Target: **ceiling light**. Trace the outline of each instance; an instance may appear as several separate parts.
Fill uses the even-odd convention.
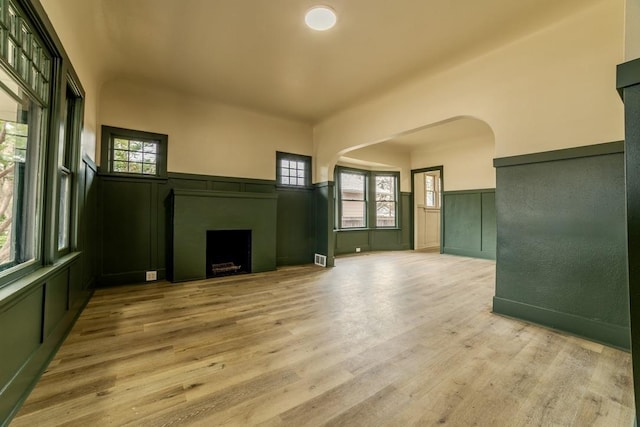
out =
[[[331,8],[324,6],[315,6],[308,11],[305,16],[305,21],[306,25],[312,29],[319,31],[323,31],[327,30],[331,28],[335,25],[337,19],[335,12]]]

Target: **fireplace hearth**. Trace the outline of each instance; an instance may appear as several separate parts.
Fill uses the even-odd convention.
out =
[[[251,272],[251,230],[208,230],[206,233],[206,277],[211,278]]]

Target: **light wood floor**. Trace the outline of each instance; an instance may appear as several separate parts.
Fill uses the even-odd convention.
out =
[[[161,283],[98,290],[12,425],[17,426],[75,425],[80,426],[243,425],[422,426],[631,426],[633,414],[630,354],[491,313],[495,265],[490,261],[407,251],[340,257],[332,270],[311,266],[288,268],[269,273],[177,284]]]

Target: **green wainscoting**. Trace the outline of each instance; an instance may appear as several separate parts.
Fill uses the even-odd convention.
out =
[[[369,229],[335,230],[335,255],[356,253],[356,248],[360,248],[360,252],[391,250],[410,250],[411,240],[411,193],[402,192],[399,207],[399,227],[391,229]]]
[[[328,181],[326,182],[314,184],[315,208],[316,213],[315,242],[315,253],[327,256],[326,262],[328,267],[335,266],[335,235],[334,231],[335,217],[334,181]]]
[[[269,226],[276,231],[276,265],[292,265],[312,263],[315,248],[316,204],[315,190],[311,189],[293,189],[276,186],[275,181],[178,173],[169,172],[167,179],[153,179],[108,175],[99,175],[100,225],[100,265],[99,282],[102,286],[145,282],[145,271],[157,271],[159,280],[167,277],[167,267],[171,262],[167,248],[171,241],[168,200],[172,190],[194,190],[215,192],[269,194],[277,196],[277,216]],[[220,197],[217,202],[224,204],[233,203]]]
[[[482,189],[478,190],[452,191],[443,193],[442,228],[442,252],[449,254],[490,259],[495,259],[496,253],[496,222],[495,199],[495,189]]]
[[[623,142],[550,152],[542,156],[536,155],[497,159],[497,189],[496,208],[498,244],[494,312],[524,319],[622,348],[629,348],[629,321],[626,250],[624,159]]]
[[[640,183],[640,58],[617,65],[617,82],[616,86],[624,102],[625,116],[625,168],[627,231],[627,243],[628,277],[632,359],[636,420],[640,419],[640,237]]]
[[[0,425],[5,425],[20,407],[63,341],[91,296],[96,270],[95,257],[97,245],[96,233],[97,229],[95,213],[97,209],[96,184],[96,167],[90,159],[84,158],[79,169],[78,178],[78,250],[57,260],[53,265],[41,267],[34,272],[0,289],[0,347],[2,356],[0,366]]]
[[[278,187],[277,192],[278,198],[277,205],[277,222],[276,259],[277,265],[295,265],[312,263],[315,246],[315,197],[313,189],[301,189]]]

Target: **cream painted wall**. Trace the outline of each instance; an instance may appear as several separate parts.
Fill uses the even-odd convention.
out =
[[[629,61],[635,59],[640,58],[640,0],[626,0],[625,11],[625,61]]]
[[[451,191],[492,188],[496,186],[495,170],[493,166],[494,150],[493,138],[489,135],[485,135],[456,141],[445,141],[420,148],[412,152],[411,159],[411,169],[418,169],[435,166],[443,166],[443,191]]]
[[[169,135],[168,146],[168,171],[175,172],[275,180],[275,151],[281,151],[305,155],[312,155],[312,131],[310,125],[230,106],[197,99],[139,82],[117,80],[106,83],[103,88],[100,106],[100,124],[165,134]]]
[[[407,192],[411,191],[410,173],[411,169],[411,162],[410,153],[405,150],[400,150],[392,145],[381,143],[354,150],[346,153],[345,157],[356,159],[365,162],[369,162],[379,164],[376,166],[369,166],[358,163],[352,163],[342,160],[338,162],[340,165],[369,170],[392,170],[400,172],[400,191]]]
[[[96,160],[97,135],[99,131],[97,124],[98,120],[98,108],[101,85],[105,75],[102,67],[104,56],[108,52],[96,52],[94,43],[90,42],[95,29],[85,27],[90,21],[86,19],[85,6],[92,2],[78,1],[77,7],[59,0],[41,0],[42,5],[64,47],[85,91],[84,106],[84,117],[83,130],[81,139],[82,151],[92,159]]]
[[[623,106],[615,90],[616,65],[623,60],[624,0],[601,0],[576,14],[542,30],[475,59],[434,75],[419,76],[381,95],[329,117],[314,128],[314,154],[317,163],[315,181],[328,180],[339,155],[353,147],[360,147],[386,140],[410,130],[458,116],[471,116],[488,122],[495,135],[495,158],[599,143],[623,139]]]

